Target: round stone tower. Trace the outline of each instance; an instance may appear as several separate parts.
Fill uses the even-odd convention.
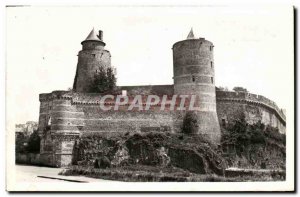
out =
[[[74,81],[73,88],[76,92],[91,92],[91,87],[94,81],[95,76],[99,71],[100,66],[105,69],[111,66],[111,56],[109,51],[104,49],[105,45],[106,45],[103,41],[103,33],[100,29],[98,36],[96,33],[94,29],[93,29],[84,41],[81,42],[82,46],[82,50],[78,53],[78,62]]]
[[[173,49],[174,93],[178,95],[197,95],[197,101],[196,103],[198,108],[194,111],[197,116],[198,134],[201,134],[214,144],[218,144],[220,141],[220,126],[218,120],[216,109],[216,102],[215,81],[214,72],[213,49],[213,43],[202,38],[198,39],[194,37],[193,30],[191,30],[186,40],[179,41],[174,44],[172,49]]]

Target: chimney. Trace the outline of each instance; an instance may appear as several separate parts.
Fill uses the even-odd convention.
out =
[[[98,37],[102,42],[103,40],[103,31],[101,30],[99,30],[99,34]]]

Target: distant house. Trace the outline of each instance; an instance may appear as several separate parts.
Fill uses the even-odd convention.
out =
[[[38,129],[38,123],[34,121],[28,121],[24,124],[16,124],[15,126],[15,130],[16,134],[19,133],[19,134],[22,133],[25,135],[31,135],[33,132],[34,131]]]

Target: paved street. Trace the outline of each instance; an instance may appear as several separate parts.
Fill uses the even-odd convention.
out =
[[[17,182],[60,182],[64,181],[79,182],[96,182],[111,181],[109,180],[97,179],[80,176],[62,176],[57,174],[63,169],[61,168],[40,167],[36,166],[18,165],[16,167],[16,176]]]

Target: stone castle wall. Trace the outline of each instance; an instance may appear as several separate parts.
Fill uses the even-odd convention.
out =
[[[82,94],[74,93],[72,98],[67,92],[61,92],[60,94],[54,93],[57,96],[45,95],[41,95],[41,108],[39,130],[42,131],[49,127],[53,133],[58,133],[62,131],[68,134],[75,134],[82,131],[87,132],[99,132],[103,131],[116,132],[137,132],[149,129],[162,130],[171,132],[175,132],[179,130],[173,124],[177,125],[177,121],[172,121],[181,113],[177,111],[172,112],[168,109],[169,105],[166,105],[166,110],[162,111],[160,109],[161,105],[151,106],[150,110],[142,111],[135,109],[131,111],[127,110],[128,106],[120,106],[118,111],[111,110],[105,111],[101,110],[99,101],[101,97],[96,94]],[[106,107],[113,104],[109,103],[105,103]],[[178,101],[175,108],[179,105]]]
[[[39,133],[41,137],[41,154],[46,164],[54,166],[62,166],[70,164],[72,160],[72,153],[75,140],[82,134],[88,132],[107,132],[112,133],[125,132],[147,132],[151,131],[166,132],[171,132],[175,133],[180,132],[185,112],[183,111],[170,111],[167,107],[165,111],[160,111],[160,105],[153,106],[147,111],[137,111],[139,110],[128,111],[120,106],[120,110],[116,111],[112,110],[106,111],[102,111],[99,105],[99,94],[89,93],[91,94],[75,93],[64,91],[55,91],[48,94],[40,94],[40,100]],[[284,115],[278,113],[278,108],[273,108],[271,104],[276,105],[271,101],[262,97],[251,94],[239,92],[217,91],[217,113],[220,124],[228,123],[240,118],[243,113],[250,125],[258,121],[279,128],[280,132],[285,133],[285,119]],[[143,86],[137,89],[126,87],[121,87],[131,93],[141,92],[146,89],[148,93],[163,93],[158,90],[166,92],[171,91],[164,88],[152,86],[150,87]],[[210,116],[205,113],[200,120],[204,125],[210,122]]]
[[[260,121],[266,125],[269,125],[273,127],[277,127],[281,133],[285,133],[286,125],[286,119],[284,114],[277,106],[274,102],[262,96],[244,92],[217,91],[217,111],[220,124],[225,124],[233,121],[240,118],[242,114],[245,115],[246,121],[250,124]]]
[[[105,129],[110,127],[109,126],[105,127],[104,125],[111,125],[111,131],[115,130],[119,132],[119,125],[127,125],[119,123],[120,121],[125,120],[132,121],[132,123],[128,123],[128,128],[138,131],[132,128],[139,128],[138,124],[142,125],[144,124],[150,127],[156,125],[170,125],[171,120],[178,115],[179,111],[169,112],[167,105],[165,111],[160,111],[160,104],[151,107],[149,111],[139,111],[135,110],[131,111],[127,111],[121,105],[118,111],[111,110],[107,111],[102,111],[99,102],[100,99],[99,94],[93,93],[88,94],[80,93],[75,93],[64,91],[55,91],[49,94],[40,94],[40,105],[39,128],[40,134],[43,134],[43,131],[47,129],[56,133],[61,131],[71,134],[79,133],[83,130],[102,130],[101,127]],[[263,97],[241,92],[217,91],[217,107],[218,117],[221,123],[225,117],[226,122],[232,121],[240,117],[241,114],[245,114],[247,121],[251,124],[260,120],[264,123],[280,129],[278,130],[284,130],[285,126],[285,117],[283,113],[278,113],[279,107],[275,108],[276,104],[273,102]],[[176,130],[173,125],[172,127],[171,131]],[[133,123],[135,120],[141,123]],[[151,119],[155,122],[150,124]],[[179,104],[177,101],[175,109]],[[259,98],[264,98],[260,100]]]
[[[51,163],[55,166],[63,166],[71,163],[73,146],[75,141],[81,134],[89,132],[112,132],[147,132],[151,131],[166,132],[180,132],[180,130],[184,113],[172,112],[168,110],[160,111],[160,106],[159,105],[151,107],[151,110],[143,111],[134,110],[132,111],[127,111],[123,106],[117,111],[112,110],[106,111],[101,110],[99,102],[99,95],[95,94],[81,94],[59,91],[48,94],[44,94],[40,95],[40,100],[41,104],[40,108],[39,127],[39,133],[41,137],[41,155],[48,155],[52,159],[47,163]]]
[[[174,86],[172,85],[147,85],[143,86],[119,86],[118,88],[121,90],[126,90],[128,95],[151,95],[149,94],[158,95],[174,95]]]

